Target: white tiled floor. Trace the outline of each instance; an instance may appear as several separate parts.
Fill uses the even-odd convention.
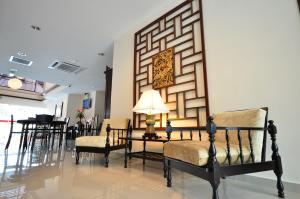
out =
[[[141,160],[133,159],[131,160],[127,169],[123,168],[123,151],[112,152],[110,158],[110,164],[108,169],[104,167],[103,155],[83,154],[79,165],[75,165],[75,162],[72,151],[59,150],[56,146],[53,151],[42,150],[38,145],[34,152],[18,153],[17,147],[18,143],[16,141],[9,149],[7,154],[4,153],[3,144],[0,145],[0,198],[26,198],[41,199],[45,198],[62,199],[123,199],[191,199],[211,198],[211,189],[208,182],[179,171],[173,172],[173,188],[167,188],[165,179],[163,178],[162,163],[147,161],[144,167]],[[223,180],[219,189],[220,198],[227,199],[253,198],[258,199],[262,198],[267,199],[277,198],[275,184],[271,183],[251,183],[244,181],[228,178]],[[300,194],[286,189],[286,198],[300,198]]]

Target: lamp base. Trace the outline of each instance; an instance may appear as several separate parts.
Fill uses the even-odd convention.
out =
[[[158,137],[156,133],[155,132],[155,126],[154,128],[155,123],[155,119],[154,115],[146,115],[146,123],[147,127],[146,128],[146,132],[145,132],[143,137],[145,138],[152,139],[158,139]]]

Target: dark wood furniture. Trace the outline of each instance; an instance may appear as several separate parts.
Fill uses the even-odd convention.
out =
[[[105,91],[105,101],[104,114],[104,118],[110,118],[111,106],[111,95],[112,85],[112,81],[113,69],[110,67],[106,66],[106,69],[104,73],[106,78]]]
[[[35,129],[35,125],[38,124],[35,117],[30,119],[22,120],[17,120],[17,123],[22,124],[22,133],[24,137],[23,142],[23,150],[27,149],[28,147],[28,134],[30,129],[29,127],[30,125],[34,126],[33,129]],[[52,132],[55,131],[61,131],[62,133],[62,130],[65,124],[65,121],[53,121],[49,123],[53,128],[52,127]]]
[[[51,123],[55,117],[52,115],[40,114],[42,115],[36,115],[36,117],[35,121],[36,121],[34,133],[33,134],[31,146],[31,150],[33,150],[35,143],[36,139],[41,139],[41,146],[43,142],[44,141],[46,145],[50,144],[50,140],[51,136],[50,132],[51,130]],[[55,133],[57,133],[54,130],[52,137],[54,142]]]
[[[145,160],[149,160],[163,162],[164,164],[164,175],[166,178],[166,166],[164,160],[164,156],[162,152],[156,152],[148,151],[146,150],[146,146],[147,142],[165,143],[171,141],[177,141],[192,140],[193,138],[193,132],[194,130],[198,130],[198,128],[172,128],[170,124],[170,120],[167,123],[166,133],[166,137],[160,136],[156,139],[151,139],[145,136],[139,137],[132,137],[132,133],[127,137],[119,138],[126,141],[125,152],[124,168],[127,168],[128,164],[128,159],[134,158],[138,158],[143,159],[143,165],[145,165]],[[141,151],[132,152],[132,142],[135,141],[143,142],[143,150]],[[180,134],[179,138],[172,138],[171,134],[173,130],[173,133],[175,132],[179,132]],[[186,131],[190,132],[189,137],[187,138],[183,138],[183,132],[187,132]],[[201,140],[201,135],[200,138]]]
[[[143,159],[143,164],[145,164],[145,160],[147,160],[158,161],[163,162],[164,158],[163,153],[147,151],[146,149],[146,145],[149,141],[150,142],[164,143],[170,141],[165,137],[160,137],[157,139],[150,139],[144,136],[140,137],[136,137],[122,138],[120,139],[125,139],[127,143],[125,150],[125,156],[124,167],[127,168],[128,157],[129,158],[131,159],[132,157],[137,158]],[[132,142],[134,141],[138,141],[143,142],[143,150],[141,151],[132,152],[131,150],[132,148]]]
[[[119,139],[122,139],[126,141],[125,153],[124,168],[127,168],[128,158],[130,159],[133,158],[138,158],[143,159],[143,164],[145,164],[145,160],[149,160],[163,162],[164,158],[163,153],[157,152],[148,151],[146,150],[146,146],[148,142],[165,143],[170,141],[174,141],[187,140],[185,139],[180,138],[178,139],[173,139],[171,140],[167,137],[163,137],[159,136],[159,138],[155,139],[151,139],[144,136],[140,137],[130,137],[126,138],[126,137]],[[138,151],[132,152],[132,142],[135,141],[143,142],[143,149],[142,151]]]
[[[111,128],[110,124],[108,122],[106,129],[106,136],[105,145],[100,147],[90,146],[77,146],[76,144],[76,164],[79,164],[79,157],[81,152],[98,153],[104,153],[105,157],[105,166],[108,167],[109,161],[109,155],[111,151],[122,149],[126,148],[126,143],[125,141],[120,139],[122,136],[123,138],[125,133],[125,137],[128,137],[130,133],[131,135],[132,129],[130,125],[130,120],[128,120],[127,128],[125,129]],[[99,136],[82,136],[85,137],[101,137]],[[80,139],[82,137],[80,137],[76,139]],[[113,140],[111,143],[111,139]]]
[[[23,137],[23,133],[22,133],[24,129],[24,127],[21,132],[19,132],[13,131],[14,127],[13,129],[14,123],[15,122],[13,116],[14,115],[11,115],[10,124],[10,132],[7,142],[5,149],[6,150],[8,149],[10,144],[11,140],[13,134],[20,134],[21,136],[20,140],[19,149],[21,148],[22,144]]]
[[[213,117],[209,117],[207,123],[206,127],[200,127],[198,131],[207,131],[209,138],[209,143],[210,143],[208,152],[209,156],[207,164],[203,166],[199,166],[186,162],[168,157],[165,157],[165,164],[167,168],[167,186],[170,187],[172,186],[172,176],[171,172],[172,168],[176,168],[206,180],[211,184],[213,192],[212,199],[219,199],[218,192],[218,187],[220,183],[220,178],[224,178],[230,176],[252,173],[273,170],[277,177],[277,182],[278,196],[284,199],[284,188],[282,182],[281,177],[283,173],[282,168],[281,158],[278,151],[278,147],[276,142],[276,138],[277,130],[272,120],[269,121],[269,125],[265,124],[265,127],[261,128],[247,127],[217,127],[213,121]],[[228,160],[229,164],[220,165],[216,158],[215,133],[216,135],[217,130],[222,130],[226,132],[226,138],[230,132],[235,131],[239,135],[241,131],[247,131],[251,150],[251,154],[253,154],[253,150],[251,146],[252,132],[259,131],[265,133],[268,131],[271,137],[272,145],[272,160],[268,161],[265,160],[265,152],[266,144],[265,139],[263,142],[262,157],[260,162],[254,162],[253,156],[251,157],[252,161],[248,162],[247,163],[243,162],[243,154],[241,140],[238,140],[240,148],[240,153],[239,157],[241,162],[240,164],[231,164]],[[229,141],[230,140],[226,139],[227,145],[227,151],[230,151],[230,146]],[[230,152],[226,152],[229,154],[227,158],[230,160]],[[264,140],[266,137],[264,135]]]

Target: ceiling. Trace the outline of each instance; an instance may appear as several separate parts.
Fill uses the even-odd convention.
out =
[[[103,72],[106,65],[112,66],[113,46],[113,42],[119,35],[135,25],[141,19],[151,14],[164,5],[168,5],[173,0],[61,0],[28,0],[24,1],[14,0],[0,0],[0,73],[8,73],[11,68],[18,69],[17,75],[28,78],[33,79],[50,82],[62,85],[73,85],[64,89],[64,93],[83,92],[94,90],[104,90],[105,81]],[[59,71],[48,69],[48,66],[56,60],[70,62],[86,68],[87,69],[78,74],[71,74]],[[26,59],[32,60],[33,64],[29,67],[20,65],[16,65],[8,62],[10,56],[17,56],[18,52],[27,53]],[[41,27],[41,31],[34,30],[29,26],[34,25]],[[104,56],[99,56],[98,53],[104,53]]]

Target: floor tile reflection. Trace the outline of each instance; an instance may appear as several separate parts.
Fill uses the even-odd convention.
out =
[[[43,198],[81,199],[85,198],[92,199],[154,199],[188,199],[211,198],[211,188],[207,182],[182,172],[175,171],[173,177],[173,187],[167,189],[165,180],[162,174],[162,164],[148,161],[143,167],[141,160],[132,159],[127,169],[123,168],[123,151],[113,152],[110,157],[110,164],[109,168],[104,168],[104,162],[103,155],[97,154],[98,155],[83,153],[79,165],[75,165],[74,152],[71,148],[68,150],[60,149],[55,145],[54,149],[50,151],[37,145],[32,153],[28,151],[23,153],[12,147],[8,151],[8,153],[4,153],[4,146],[0,144],[0,175],[1,179],[0,186],[0,198],[14,198],[45,199]],[[239,198],[262,198],[266,199],[277,198],[275,185],[271,183],[262,185],[250,183],[229,178],[222,181],[220,188],[220,198],[226,199]],[[300,194],[292,191],[286,191],[287,198],[300,198]]]

